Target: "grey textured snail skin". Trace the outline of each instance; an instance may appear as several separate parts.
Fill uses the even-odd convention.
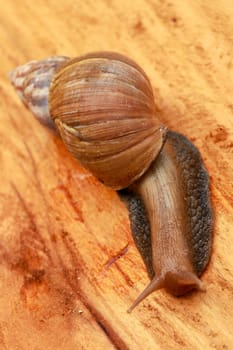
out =
[[[127,203],[133,236],[139,251],[145,263],[151,282],[135,301],[128,311],[132,311],[134,307],[153,291],[162,288],[174,295],[182,295],[194,289],[204,290],[203,284],[199,278],[207,265],[211,254],[213,219],[209,189],[209,179],[200,154],[193,144],[182,135],[171,131],[167,131],[153,116],[155,109],[150,83],[142,70],[134,62],[123,56],[112,53],[94,53],[72,60],[62,56],[49,58],[41,61],[34,61],[15,69],[10,76],[11,80],[23,102],[29,107],[40,122],[52,128],[56,125],[69,150],[75,155],[81,151],[81,163],[92,171],[94,161],[97,165],[98,171],[93,171],[95,175],[115,189],[128,188],[128,194],[123,196]],[[128,164],[126,160],[125,169],[119,168],[119,173],[130,175],[128,180],[121,176],[119,182],[109,172],[105,174],[98,164],[106,166],[109,157],[107,140],[110,136],[110,147],[120,135],[114,135],[115,129],[131,143],[126,158],[138,162],[137,156],[143,161],[143,156],[150,156],[139,174],[127,174]],[[132,145],[134,134],[138,135],[139,144],[136,148],[136,156],[129,157]],[[91,151],[86,162],[84,156],[89,149],[85,148],[87,140],[91,141],[90,146]],[[119,142],[117,152],[113,159],[118,159],[121,151]],[[122,121],[123,131],[122,135],[118,124]],[[95,155],[95,142],[97,142],[99,151]],[[119,120],[118,114],[125,108],[125,120],[123,111]],[[144,137],[149,148],[149,152],[146,151]],[[114,161],[111,161],[111,167],[115,172]],[[113,115],[114,127],[108,127],[112,122]],[[103,113],[102,104],[107,106]],[[142,128],[142,138],[138,129]],[[140,119],[140,112],[145,116]],[[96,141],[96,134],[101,140]],[[130,128],[125,122],[129,120]],[[85,116],[85,105],[88,109]],[[79,68],[73,72],[74,66]],[[114,104],[109,107],[109,101]],[[122,168],[122,158],[119,163]],[[141,154],[139,151],[142,143]],[[58,114],[62,114],[61,120]],[[133,110],[138,107],[139,111]]]

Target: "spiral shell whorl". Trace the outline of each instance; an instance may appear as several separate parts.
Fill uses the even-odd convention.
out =
[[[49,87],[53,76],[56,71],[63,63],[69,59],[69,58],[62,56],[55,56],[43,60],[35,61],[31,61],[24,65],[18,66],[17,68],[10,72],[9,77],[18,94],[20,98],[24,103],[32,112],[37,119],[43,124],[50,128],[54,128],[54,124],[50,116],[48,102]]]

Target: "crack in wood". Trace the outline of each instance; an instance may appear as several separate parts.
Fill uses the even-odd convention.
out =
[[[101,273],[101,277],[104,277],[109,269],[114,264],[121,258],[126,254],[127,254],[129,247],[129,243],[127,243],[121,250],[114,255],[110,257],[104,265]]]

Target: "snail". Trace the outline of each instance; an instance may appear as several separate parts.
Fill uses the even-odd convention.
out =
[[[205,289],[200,277],[209,262],[211,251],[213,220],[209,188],[209,178],[200,154],[196,147],[183,135],[169,130],[159,120],[151,84],[145,72],[132,60],[122,55],[111,52],[97,52],[74,58],[58,56],[39,61],[32,61],[13,70],[9,76],[21,99],[41,123],[58,131],[67,148],[79,162],[106,185],[118,191],[128,206],[133,238],[146,266],[151,281],[127,311],[132,312],[134,307],[153,291],[162,288],[177,296],[195,289],[201,290]],[[121,193],[121,189],[126,189],[127,193]]]

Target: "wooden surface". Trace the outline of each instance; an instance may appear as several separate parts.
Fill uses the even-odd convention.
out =
[[[232,236],[233,213],[233,120],[233,62],[232,58],[233,36],[233,4],[231,0],[213,1],[189,0],[145,0],[125,1],[121,0],[83,1],[8,0],[2,2],[0,16],[0,41],[1,45],[0,84],[1,97],[0,112],[0,163],[0,238],[0,349],[14,350],[93,349],[233,349],[233,281]],[[216,219],[212,260],[202,279],[207,287],[207,293],[194,293],[182,298],[174,298],[162,290],[152,295],[130,315],[125,311],[148,282],[146,271],[131,238],[127,211],[116,194],[99,183],[70,156],[58,138],[38,123],[20,102],[7,78],[8,71],[22,63],[56,54],[74,56],[96,50],[114,50],[130,56],[142,66],[151,79],[162,121],[171,128],[183,132],[199,147],[212,180],[212,198]]]

